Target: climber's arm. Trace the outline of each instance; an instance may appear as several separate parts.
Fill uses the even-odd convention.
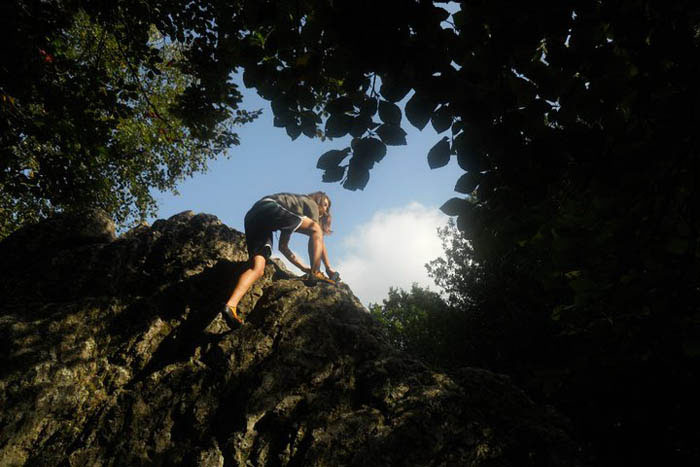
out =
[[[321,256],[323,263],[324,263],[327,275],[329,278],[333,278],[336,273],[336,272],[331,266],[328,257],[327,249],[324,241],[323,243],[322,256]]]
[[[291,235],[291,231],[287,230],[282,230],[279,240],[279,249],[282,254],[294,265],[306,273],[310,272],[310,268],[300,261],[296,255],[289,248],[288,243]]]

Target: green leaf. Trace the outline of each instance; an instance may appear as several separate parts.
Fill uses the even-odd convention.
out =
[[[430,120],[432,113],[435,108],[435,102],[422,96],[416,92],[409,100],[406,104],[405,109],[406,117],[413,126],[421,130],[425,127]]]
[[[395,104],[383,100],[379,102],[378,110],[380,119],[385,123],[396,125],[400,125],[401,121],[402,114],[400,108]]]
[[[447,137],[443,137],[440,141],[433,146],[430,150],[427,157],[429,166],[432,169],[438,168],[447,165],[450,159],[450,145],[449,141]]]
[[[442,205],[439,209],[448,216],[455,216],[460,214],[465,210],[468,203],[464,198],[453,197]]]
[[[479,177],[477,173],[469,172],[462,175],[458,180],[455,186],[454,190],[460,193],[467,194],[472,193],[479,183]]]
[[[377,134],[386,145],[406,145],[406,133],[401,127],[397,125],[387,124],[383,124],[376,129]]]
[[[450,128],[452,125],[453,118],[451,109],[446,105],[442,105],[432,114],[431,123],[436,132],[440,133]]]
[[[350,148],[348,147],[341,150],[331,150],[326,152],[320,156],[316,168],[324,170],[328,170],[338,166],[350,152]]]

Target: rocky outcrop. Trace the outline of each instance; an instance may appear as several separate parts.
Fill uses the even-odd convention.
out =
[[[449,377],[388,346],[380,329],[345,285],[307,284],[273,261],[240,306],[247,323],[231,331],[218,313],[246,259],[245,237],[210,215],[187,212],[134,229],[116,239],[112,222],[97,211],[78,216],[68,214],[19,231],[0,245],[0,465],[272,465],[298,466],[377,465],[461,465],[472,466],[577,465],[575,448],[559,418],[536,406],[504,377],[473,368]]]

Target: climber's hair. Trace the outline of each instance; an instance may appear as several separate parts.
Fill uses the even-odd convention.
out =
[[[310,197],[320,206],[324,198],[328,201],[328,209],[325,215],[320,217],[320,224],[324,234],[328,235],[332,233],[331,226],[332,217],[330,211],[331,204],[331,200],[325,192],[317,191],[306,195]]]

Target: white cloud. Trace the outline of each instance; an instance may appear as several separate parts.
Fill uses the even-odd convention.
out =
[[[402,208],[376,212],[369,223],[358,226],[343,242],[345,253],[337,263],[337,269],[343,279],[366,306],[369,302],[380,303],[386,297],[390,286],[409,289],[414,282],[424,287],[430,286],[434,289],[434,282],[428,276],[424,265],[444,253],[437,232],[437,227],[445,225],[448,218],[436,208],[429,208],[414,202]]]

